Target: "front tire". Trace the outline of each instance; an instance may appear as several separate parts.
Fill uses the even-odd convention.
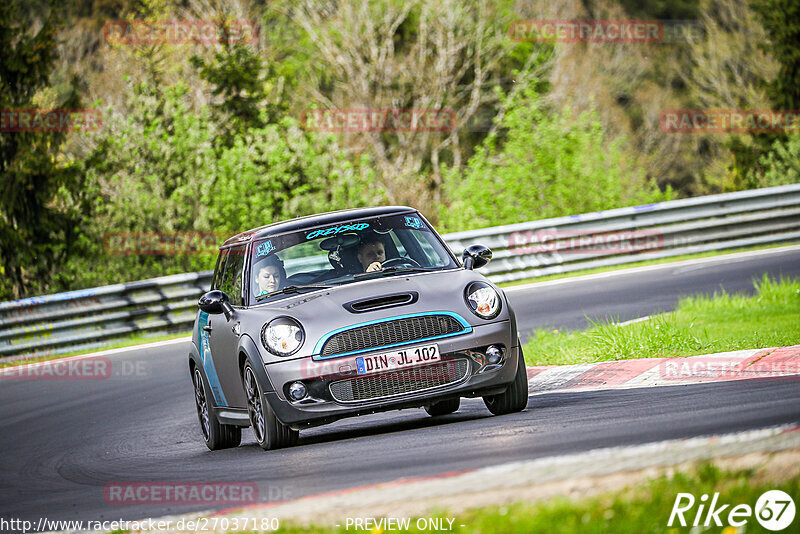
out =
[[[264,401],[263,393],[251,366],[248,361],[243,368],[243,381],[250,419],[256,441],[265,450],[271,450],[295,445],[298,440],[299,432],[280,422],[275,415],[268,403]]]
[[[452,399],[449,399],[437,402],[425,407],[425,411],[431,416],[441,416],[453,413],[460,407],[460,398],[456,398]]]
[[[195,367],[193,374],[194,389],[195,393],[196,406],[204,441],[208,448],[213,451],[222,449],[235,447],[239,445],[241,441],[241,428],[236,426],[221,424],[216,417],[210,407],[208,401],[209,396],[199,368]]]
[[[522,350],[521,343],[519,347],[518,368],[514,380],[510,385],[505,392],[495,395],[484,396],[483,399],[488,410],[494,415],[502,415],[522,411],[527,406],[528,396],[528,383],[526,367]]]

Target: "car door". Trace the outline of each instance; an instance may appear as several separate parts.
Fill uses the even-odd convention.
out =
[[[246,245],[238,245],[226,250],[225,264],[221,272],[218,289],[226,293],[235,311],[234,316],[229,320],[222,314],[213,315],[208,317],[209,344],[217,375],[227,406],[243,408],[246,404],[238,363],[239,320],[236,313],[243,308],[243,290],[244,268],[246,261]]]

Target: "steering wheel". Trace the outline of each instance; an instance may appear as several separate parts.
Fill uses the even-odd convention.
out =
[[[417,267],[421,267],[419,263],[413,259],[409,257],[400,257],[396,258],[392,258],[385,260],[382,264],[382,268],[390,267],[399,264],[404,264],[411,265]]]

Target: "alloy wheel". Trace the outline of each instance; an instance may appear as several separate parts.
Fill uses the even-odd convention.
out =
[[[265,433],[265,424],[263,410],[260,393],[255,377],[251,368],[248,365],[245,369],[245,388],[248,405],[248,411],[253,429],[256,439],[259,443],[263,442]]]
[[[210,431],[210,424],[208,407],[201,375],[199,369],[195,369],[194,374],[194,381],[195,397],[198,414],[200,421],[203,434],[206,441],[209,439]]]

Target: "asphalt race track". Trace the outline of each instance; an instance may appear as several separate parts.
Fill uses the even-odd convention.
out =
[[[794,377],[614,391],[554,393],[531,397],[524,413],[492,418],[480,400],[464,400],[458,413],[434,420],[419,409],[351,419],[302,432],[298,447],[265,453],[256,444],[249,429],[244,432],[242,447],[212,453],[204,447],[200,435],[186,361],[186,345],[180,344],[137,350],[111,356],[113,376],[105,380],[3,380],[0,389],[0,517],[26,519],[134,519],[192,512],[209,506],[111,505],[104,501],[103,486],[117,482],[256,482],[262,499],[285,499],[412,476],[428,475],[608,447],[751,429],[800,421],[800,382]],[[800,276],[800,250],[682,266],[669,266],[628,274],[555,283],[510,292],[523,335],[533,327],[576,328],[585,326],[587,317],[626,320],[673,308],[680,296],[712,292],[722,287],[731,292],[752,290],[751,279],[765,272],[775,276]]]

